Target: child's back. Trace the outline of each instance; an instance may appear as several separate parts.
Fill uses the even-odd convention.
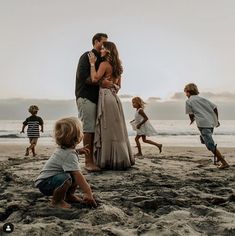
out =
[[[186,114],[193,114],[195,115],[195,119],[198,127],[205,127],[209,128],[210,127],[214,127],[218,126],[218,120],[214,110],[216,107],[216,105],[204,98],[197,95],[191,95],[186,102]]]

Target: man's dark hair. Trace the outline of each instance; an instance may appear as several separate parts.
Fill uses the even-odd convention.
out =
[[[95,43],[95,40],[98,40],[100,42],[102,38],[102,37],[107,38],[108,38],[107,34],[103,33],[98,33],[94,35],[92,39],[92,45],[96,44]]]

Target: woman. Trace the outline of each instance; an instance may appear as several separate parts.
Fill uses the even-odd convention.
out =
[[[111,80],[113,83],[113,88],[108,89],[106,88],[100,88],[96,124],[94,146],[94,162],[102,169],[124,170],[128,168],[132,165],[134,165],[134,158],[132,154],[127,132],[124,115],[120,99],[117,95],[118,90],[120,89],[121,81],[121,75],[123,71],[116,46],[111,42],[104,42],[101,51],[101,55],[103,59],[97,72],[95,68],[96,57],[91,51],[88,55],[91,67],[91,76],[92,82],[100,82],[105,79]]]

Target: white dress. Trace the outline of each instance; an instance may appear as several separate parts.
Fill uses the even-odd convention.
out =
[[[137,133],[137,135],[153,136],[157,135],[157,132],[151,124],[149,120],[148,120],[142,125],[141,125],[140,129],[137,129],[136,126],[140,123],[141,123],[143,119],[144,119],[142,115],[139,114],[139,111],[143,108],[139,108],[136,112],[135,114],[135,118],[131,123],[133,130],[135,130]]]

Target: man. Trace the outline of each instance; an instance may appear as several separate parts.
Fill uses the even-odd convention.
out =
[[[94,164],[93,157],[93,147],[95,127],[96,117],[96,106],[98,102],[99,90],[99,83],[92,83],[90,76],[90,65],[88,56],[88,52],[86,52],[80,57],[77,69],[76,80],[76,85],[75,92],[77,104],[79,115],[83,123],[83,131],[84,135],[83,142],[84,146],[89,147],[90,153],[85,156],[85,168],[89,171],[99,171],[100,169]],[[104,41],[107,41],[108,37],[107,34],[102,33],[98,33],[93,36],[92,41],[93,47],[92,51],[95,55],[97,59],[95,63],[95,67],[97,71],[102,60],[100,53],[101,48]],[[102,87],[110,87],[112,82],[105,79],[102,83]]]

